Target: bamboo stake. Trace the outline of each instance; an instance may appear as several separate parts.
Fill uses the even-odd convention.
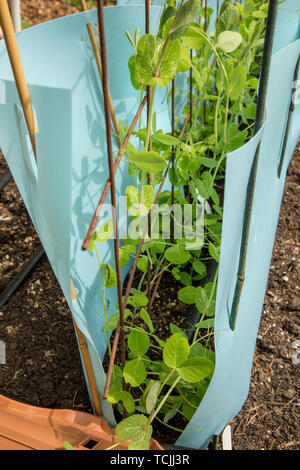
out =
[[[8,5],[6,0],[0,0],[0,22],[9,57],[15,80],[19,96],[28,130],[34,154],[36,160],[37,157],[36,152],[36,147],[35,134],[38,130],[34,116],[33,110],[22,63],[17,43],[14,29]]]
[[[149,254],[147,270],[148,292],[147,294],[149,303],[148,306],[148,314],[151,315],[151,307],[150,303],[151,297],[151,260],[150,262],[151,256],[151,248]],[[150,7],[149,0],[145,0],[145,29],[147,35],[150,31]],[[150,114],[150,110],[151,90],[150,86],[147,86],[147,127],[151,126],[150,118],[151,118]],[[151,227],[152,223],[151,218],[151,211],[149,211],[148,216],[148,229],[149,237],[151,237]],[[147,175],[147,184],[151,186],[151,176],[149,172]],[[151,140],[150,138],[148,148],[145,150],[150,151],[151,149]]]
[[[101,213],[102,208],[108,194],[111,185],[110,176],[107,180],[102,193],[94,214],[90,225],[82,246],[82,250],[86,250],[88,247],[91,238],[94,232],[99,218]],[[125,152],[126,147],[132,134],[138,120],[145,106],[147,97],[145,96],[135,116],[125,137],[114,164],[113,170],[114,174],[115,174],[120,163],[121,159]]]
[[[114,243],[114,249],[116,269],[117,279],[118,301],[119,304],[121,336],[121,353],[122,369],[125,365],[125,343],[124,320],[124,313],[122,299],[122,285],[119,252],[119,237],[118,230],[116,194],[114,170],[111,124],[110,120],[109,105],[109,101],[108,97],[109,93],[108,81],[107,58],[105,32],[103,4],[103,0],[98,0],[98,18],[101,52],[103,79],[103,87],[104,103],[106,127],[107,146],[109,171],[111,184],[111,200],[113,208]]]
[[[171,112],[172,136],[176,135],[175,134],[175,78],[173,78],[172,81],[172,97]],[[175,200],[175,189],[173,184],[172,183],[171,190],[171,206],[173,207]],[[175,228],[174,224],[174,220],[172,217],[171,222],[171,241],[173,244],[174,240],[174,234]],[[175,146],[172,146],[172,169],[174,169],[175,153]]]
[[[81,353],[86,372],[93,403],[94,409],[97,416],[102,416],[102,411],[96,383],[95,377],[91,363],[90,357],[85,336],[78,327],[76,323],[74,317],[73,320],[78,340],[79,346]],[[72,299],[76,301],[76,296],[74,286],[71,278],[71,291]]]
[[[103,75],[102,70],[101,59],[96,39],[93,28],[93,27],[90,23],[87,24],[87,28],[90,40],[93,50],[98,70],[101,82],[103,83]],[[110,114],[118,141],[119,147],[121,146],[120,133],[118,124],[113,105],[111,97],[109,92],[108,98],[109,102]],[[81,4],[83,11],[88,11],[87,5],[85,0],[81,0]]]
[[[243,224],[242,235],[239,259],[239,264],[235,289],[230,316],[229,323],[232,330],[235,330],[236,321],[245,278],[245,273],[249,239],[250,227],[252,215],[256,179],[260,150],[260,143],[257,149],[255,155],[250,175],[247,189],[245,209]],[[274,0],[269,3],[269,8],[266,28],[264,49],[262,61],[262,67],[258,100],[254,132],[257,133],[261,127],[264,121],[267,94],[274,37],[278,6],[278,0]]]

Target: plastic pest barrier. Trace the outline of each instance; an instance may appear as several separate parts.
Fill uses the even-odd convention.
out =
[[[25,122],[4,43],[0,43],[0,145],[78,326],[86,337],[99,393],[104,389],[105,377],[102,362],[107,345],[106,334],[100,331],[104,323],[100,271],[95,253],[82,252],[81,245],[108,175],[103,99],[98,74],[86,28],[87,23],[97,24],[97,14],[95,10],[52,21],[26,30],[17,35],[19,46],[39,131],[36,135],[37,149],[37,164],[34,158]],[[261,313],[287,167],[300,133],[299,107],[296,102],[280,178],[277,174],[288,116],[295,67],[300,52],[299,29],[299,16],[295,11],[298,7],[296,0],[287,0],[279,12],[275,46],[269,86],[267,116],[264,126],[253,139],[227,157],[224,215],[215,325],[216,368],[211,383],[199,408],[178,441],[178,445],[196,448],[204,448],[213,434],[219,434],[230,419],[238,413],[247,396],[256,337]],[[105,12],[110,91],[118,120],[131,122],[139,104],[140,94],[131,87],[127,61],[133,50],[125,36],[125,30],[139,28],[143,33],[144,17],[144,2],[137,0],[133,2],[119,2],[120,6],[105,8]],[[260,141],[261,149],[244,286],[235,331],[230,331],[229,316],[235,284],[247,183],[256,148]],[[164,89],[160,90],[156,97],[157,127],[167,132],[171,129]],[[131,182],[126,163],[121,163],[116,174],[117,196],[123,195],[126,187]],[[109,241],[99,245],[101,262],[114,263],[113,242]],[[108,316],[116,312],[117,292],[111,288],[106,294],[109,301]],[[151,30],[155,32],[161,8],[154,5],[151,9]],[[104,416],[112,426],[115,422],[111,406],[106,402],[102,402]],[[70,284],[71,277],[75,286],[76,300],[72,300]],[[112,216],[104,209],[101,220]],[[121,233],[124,226],[120,212],[119,219]],[[129,267],[122,269],[123,280]],[[117,139],[113,149],[117,152]]]

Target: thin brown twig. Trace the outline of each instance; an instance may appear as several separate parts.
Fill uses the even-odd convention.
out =
[[[103,89],[105,116],[106,128],[107,146],[109,170],[111,185],[111,201],[113,209],[114,244],[114,249],[116,269],[118,297],[120,315],[121,355],[122,369],[125,365],[125,343],[124,320],[124,312],[122,302],[122,285],[119,252],[119,243],[118,224],[116,210],[117,205],[116,198],[116,192],[114,172],[113,152],[112,145],[112,133],[110,116],[109,99],[107,56],[104,19],[103,0],[98,0],[98,19],[101,50],[103,81],[102,80]]]
[[[150,303],[151,293],[151,250],[149,250],[148,264],[147,269],[148,293],[148,303],[149,301],[148,313],[150,316],[151,312],[151,307]],[[145,0],[145,29],[147,35],[150,31],[150,7],[149,0]],[[148,130],[151,125],[150,121],[151,117],[150,114],[150,110],[151,90],[149,86],[147,86],[147,126]],[[148,233],[151,238],[151,224],[152,226],[151,218],[151,214],[149,210],[148,219]],[[147,173],[147,184],[151,186],[151,177],[150,173]],[[151,140],[150,138],[148,146],[147,151],[151,151]]]
[[[93,28],[93,26],[89,23],[87,25],[87,29],[94,54],[101,82],[103,82],[103,74],[102,70],[101,59],[96,39]],[[112,101],[110,92],[108,97],[109,101],[109,105],[111,117],[118,141],[120,147],[121,146],[119,126],[117,120]],[[81,0],[82,11],[88,11],[86,0]]]
[[[111,186],[110,176],[107,180],[100,198],[95,211],[89,228],[83,243],[82,246],[82,250],[86,250],[97,225],[98,220],[100,216],[102,208],[108,194],[109,190]],[[127,145],[146,103],[147,97],[145,96],[139,107],[137,112],[131,124],[116,158],[113,169],[113,173],[115,174],[120,163],[121,159],[125,152]]]

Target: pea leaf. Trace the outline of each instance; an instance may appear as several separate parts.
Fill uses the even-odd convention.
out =
[[[136,293],[138,294],[134,294],[131,298],[135,305],[142,307],[146,306],[148,303],[148,299],[145,294],[140,293]]]
[[[137,356],[143,356],[148,350],[150,345],[150,341],[148,335],[142,330],[136,329],[132,329],[128,337],[128,346],[130,350],[130,351],[134,352]]]
[[[211,361],[203,357],[191,357],[180,365],[180,367],[176,370],[182,379],[189,383],[195,383],[199,382],[210,375],[213,371],[214,365]]]
[[[140,76],[136,65],[137,55],[135,54],[129,58],[128,65],[128,67],[130,72],[130,76],[131,82],[134,88],[139,90],[140,89],[142,88],[142,85]]]
[[[140,313],[140,318],[143,319],[149,329],[151,333],[154,332],[154,329],[152,321],[147,311],[143,308],[141,308]]]
[[[117,277],[115,272],[111,266],[110,267],[109,263],[102,263],[100,267],[102,279],[103,284],[108,288],[111,288],[115,286],[117,282]]]
[[[132,154],[127,159],[132,162],[139,168],[147,172],[152,173],[156,173],[164,170],[166,166],[166,162],[164,158],[158,153],[153,151],[146,152],[136,152]]]
[[[152,426],[148,424],[148,418],[143,415],[133,415],[121,421],[116,427],[116,434],[119,440],[123,442],[130,439],[131,441],[128,448],[130,450],[149,450],[149,443],[152,433]]]
[[[172,40],[176,39],[183,35],[188,28],[193,22],[200,9],[200,0],[187,0],[183,5],[180,11],[177,16],[175,24],[173,26],[173,31],[171,37]]]
[[[123,372],[124,380],[128,383],[133,387],[136,387],[142,384],[145,380],[147,376],[146,368],[145,367],[144,362],[140,359],[134,359],[127,362],[126,363]]]
[[[206,276],[207,272],[206,266],[203,262],[199,260],[194,260],[192,264],[194,270],[203,278]]]
[[[101,331],[109,330],[113,330],[116,329],[119,321],[119,312],[117,312],[115,313],[109,317],[108,321],[106,322]]]
[[[216,46],[217,49],[221,49],[223,52],[230,53],[234,52],[239,46],[240,45],[242,41],[242,37],[240,33],[233,31],[222,31],[224,32],[220,33],[217,39]]]
[[[175,146],[179,144],[180,144],[180,140],[178,138],[171,135],[165,134],[156,134],[152,137],[152,141],[156,141],[161,143],[165,145],[171,146]]]
[[[216,34],[217,36],[224,31],[229,31],[235,28],[238,23],[239,19],[239,11],[237,7],[229,2],[224,2],[221,8],[220,13],[220,14],[216,23]]]
[[[120,399],[128,413],[131,414],[135,411],[135,402],[133,397],[129,392],[125,391],[122,390],[120,393]]]
[[[96,233],[96,241],[101,242],[107,241],[111,236],[113,233],[113,221],[111,218],[103,223],[101,227]]]
[[[169,367],[173,369],[178,367],[187,359],[189,355],[190,349],[187,339],[183,337],[180,333],[176,333],[169,338],[166,343],[163,350],[163,359],[165,364]]]
[[[190,54],[190,50],[182,44],[180,50],[180,59],[177,68],[177,73],[185,72],[189,71],[192,65]]]
[[[217,247],[210,242],[209,245],[209,252],[213,259],[214,259],[218,262],[219,262],[220,256],[220,247],[221,246]]]
[[[165,256],[168,261],[174,264],[180,265],[185,263],[190,259],[191,255],[190,251],[186,251],[183,245],[174,245],[170,247],[165,251]]]
[[[133,216],[143,216],[147,215],[155,199],[155,195],[154,188],[150,185],[145,185],[142,190],[142,194],[141,197],[136,187],[132,186],[127,186],[125,193],[128,211]]]
[[[157,401],[159,389],[160,389],[160,382],[155,381],[152,385],[147,395],[146,402],[146,409],[148,413],[149,415],[155,406]]]
[[[231,71],[229,72],[228,76],[229,84],[229,88],[228,92],[230,96],[230,99],[233,101],[239,98],[241,94],[245,87],[247,79],[247,72],[245,66],[241,65],[237,67],[236,67]]]
[[[194,304],[196,301],[196,290],[197,288],[193,286],[186,286],[188,287],[184,287],[178,291],[178,299],[183,302],[190,305]]]
[[[138,258],[137,268],[141,271],[145,273],[148,271],[148,259],[146,255],[140,255],[139,260]]]
[[[187,46],[192,49],[197,49],[201,47],[206,42],[204,36],[203,38],[203,34],[204,34],[199,25],[195,23],[190,26],[180,38],[183,43]]]
[[[170,81],[175,75],[180,56],[180,41],[169,41],[164,51],[159,70],[157,70],[164,44],[164,41],[158,40],[153,36],[149,34],[145,34],[140,38],[137,48],[136,69],[141,81],[145,85],[152,86],[156,84],[160,87],[167,86]]]

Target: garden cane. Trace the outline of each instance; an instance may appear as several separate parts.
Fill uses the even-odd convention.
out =
[[[17,87],[19,96],[23,110],[35,158],[37,158],[35,135],[38,130],[34,115],[30,97],[20,56],[16,39],[13,25],[7,2],[7,0],[1,0],[0,5],[0,21],[6,45]]]

